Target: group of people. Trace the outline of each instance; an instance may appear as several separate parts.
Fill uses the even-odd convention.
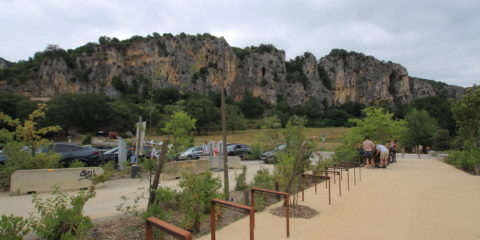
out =
[[[373,141],[370,140],[368,136],[366,136],[362,146],[365,156],[365,163],[367,167],[374,168],[387,168],[390,163],[395,161],[396,150],[397,146],[396,140],[391,141],[385,144],[386,145],[380,144],[375,145]]]

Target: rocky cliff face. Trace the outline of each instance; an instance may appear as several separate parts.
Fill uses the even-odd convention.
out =
[[[230,47],[224,39],[205,34],[196,36],[164,34],[146,37],[133,37],[126,41],[104,38],[101,44],[88,44],[73,50],[50,49],[35,57],[29,65],[23,67],[23,71],[28,71],[27,78],[13,70],[16,64],[0,71],[0,86],[5,89],[33,97],[52,97],[65,93],[103,93],[113,97],[129,93],[141,93],[150,88],[163,88],[172,87],[191,92],[205,94],[211,91],[218,91],[221,79],[225,80],[228,94],[240,101],[247,93],[263,98],[268,102],[275,104],[279,95],[283,96],[290,105],[300,104],[311,97],[321,100],[326,99],[329,103],[338,104],[353,101],[368,104],[384,100],[389,101],[398,100],[404,102],[422,97],[442,94],[448,97],[457,97],[464,89],[432,81],[409,77],[406,69],[398,64],[384,62],[362,54],[335,49],[328,55],[318,60],[312,54],[308,53],[286,62],[284,52],[270,45],[263,45],[242,49]],[[0,69],[9,66],[5,60],[3,66],[0,58]]]
[[[8,67],[10,64],[11,63],[2,58],[0,58],[0,69],[4,69]]]

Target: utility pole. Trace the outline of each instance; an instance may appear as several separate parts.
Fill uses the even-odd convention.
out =
[[[223,143],[222,145],[223,151],[222,149],[223,155],[222,154],[223,159],[224,181],[224,192],[225,200],[229,201],[229,180],[228,176],[227,145],[226,127],[225,96],[225,88],[224,71],[223,56],[220,56],[221,66],[222,66],[220,70],[221,84],[221,100],[222,134],[222,139]]]

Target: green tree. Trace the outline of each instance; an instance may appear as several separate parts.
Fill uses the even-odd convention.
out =
[[[119,131],[133,131],[138,120],[138,105],[121,100],[117,100],[113,102],[108,102],[108,106],[110,109],[111,115],[109,118],[111,123],[106,127],[110,130]]]
[[[14,118],[22,119],[26,119],[30,113],[36,109],[36,104],[27,97],[20,95],[12,93],[6,92],[0,92],[0,112],[1,112]]]
[[[403,134],[406,129],[406,122],[403,120],[393,120],[393,113],[390,113],[381,108],[372,107],[368,107],[362,110],[365,117],[361,119],[349,119],[356,126],[351,128],[351,130],[346,133],[343,139],[342,144],[339,148],[336,149],[335,154],[336,158],[349,161],[353,160],[357,154],[356,148],[360,148],[365,136],[369,136],[375,143],[385,143],[389,140],[395,139],[399,139]]]
[[[77,104],[75,109],[77,110],[77,116],[75,122],[76,125],[81,127],[84,131],[91,132],[95,132],[100,128],[108,126],[110,122],[112,114],[110,109],[108,105],[109,99],[106,95],[94,94],[82,94],[77,96],[78,98]]]
[[[436,96],[429,96],[412,101],[409,105],[410,106],[417,109],[423,109],[427,111],[430,115],[432,117],[436,119],[438,123],[439,127],[449,130],[451,136],[455,135],[456,126],[456,122],[452,112],[452,105],[451,101],[444,97]]]
[[[255,97],[248,93],[244,95],[244,99],[239,102],[239,105],[242,110],[242,111],[247,118],[257,118],[261,117],[264,112],[267,105],[267,103],[260,98],[259,97]]]
[[[46,113],[48,121],[61,126],[67,136],[69,135],[69,130],[71,126],[73,126],[79,114],[79,113],[76,107],[78,102],[78,95],[74,94],[66,93],[68,94],[63,94],[50,100],[48,104],[48,109]]]
[[[16,141],[25,143],[26,145],[30,147],[32,155],[35,156],[40,145],[44,144],[47,141],[41,137],[49,133],[60,131],[58,130],[62,129],[58,126],[49,126],[41,128],[37,126],[39,121],[45,118],[45,114],[46,104],[38,104],[38,108],[31,113],[28,117],[28,119],[22,122],[18,119],[14,119],[0,111],[0,121],[12,127],[16,127],[14,132],[1,132],[8,135],[9,135]]]
[[[60,156],[59,154],[51,154],[38,151],[39,148],[43,145],[49,144],[48,140],[42,138],[43,135],[61,130],[58,126],[50,126],[42,128],[38,128],[38,121],[46,117],[44,112],[46,105],[44,104],[39,104],[38,109],[34,111],[29,115],[28,119],[22,122],[18,119],[13,119],[9,116],[1,112],[0,113],[0,121],[14,128],[16,131],[0,130],[1,138],[8,141],[4,147],[5,153],[7,157],[5,164],[0,170],[0,184],[5,188],[9,186],[10,182],[10,176],[14,171],[22,169],[27,169],[48,168],[57,167]]]
[[[404,146],[409,149],[419,144],[426,146],[433,146],[433,137],[435,133],[439,128],[436,120],[430,116],[426,110],[419,110],[413,109],[412,111],[408,112],[405,118],[407,130],[404,133],[401,139]]]
[[[167,122],[162,130],[171,136],[172,140],[173,148],[169,151],[169,155],[175,157],[180,153],[187,147],[193,145],[193,137],[191,133],[195,128],[195,124],[196,120],[189,116],[186,112],[182,111],[178,111],[173,114],[170,121]]]
[[[450,148],[450,140],[449,131],[445,129],[440,129],[436,131],[433,136],[433,149],[441,151],[442,150],[446,150]]]
[[[192,117],[196,119],[196,128],[198,135],[202,130],[207,134],[210,129],[217,119],[218,120],[220,115],[218,109],[214,105],[212,101],[206,96],[195,96],[190,98],[185,102],[185,106],[186,110]]]
[[[462,141],[463,142],[469,141],[472,143],[478,143],[480,140],[480,87],[476,87],[468,90],[465,94],[460,97],[455,103],[452,110],[455,118],[457,122],[458,130],[458,134]]]
[[[245,119],[243,114],[238,106],[234,105],[226,105],[227,126],[227,129],[231,129],[233,134],[236,130],[245,129],[246,127]]]

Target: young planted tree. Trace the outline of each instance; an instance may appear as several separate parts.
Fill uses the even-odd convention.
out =
[[[201,174],[196,174],[190,173],[184,174],[182,179],[179,184],[182,189],[182,195],[180,204],[185,214],[183,222],[183,225],[187,230],[199,233],[201,221],[208,216],[204,213],[208,212],[212,199],[219,197],[218,190],[222,187],[219,179],[212,176],[211,172]]]
[[[287,123],[285,130],[283,130],[282,135],[283,143],[287,145],[285,152],[281,153],[277,153],[277,163],[274,171],[277,184],[279,184],[283,191],[295,196],[292,202],[292,206],[296,206],[298,202],[298,197],[297,193],[300,188],[301,180],[301,175],[309,168],[309,155],[311,154],[313,146],[310,141],[307,140],[304,134],[304,128],[306,121],[306,117],[300,117],[293,115]]]
[[[46,116],[44,112],[46,105],[44,104],[39,104],[38,109],[32,112],[27,119],[22,122],[18,119],[14,119],[0,111],[0,121],[15,129],[14,131],[9,131],[6,129],[0,131],[1,139],[7,140],[4,149],[7,158],[5,162],[5,165],[0,168],[0,185],[6,189],[10,183],[10,176],[14,171],[22,169],[33,169],[57,167],[60,156],[59,154],[49,154],[38,150],[41,146],[49,143],[50,142],[42,137],[46,134],[59,131],[61,127],[55,126],[51,126],[40,128],[38,128],[38,122]]]
[[[270,116],[265,116],[261,123],[261,127],[262,131],[260,134],[256,135],[255,140],[257,144],[261,146],[261,150],[264,151],[269,150],[273,150],[275,146],[284,143],[282,136],[281,129],[280,131],[281,126],[280,119],[275,115]]]
[[[339,159],[343,161],[352,161],[357,154],[356,148],[360,148],[365,136],[369,136],[371,140],[373,140],[375,144],[379,143],[383,144],[392,139],[399,139],[406,130],[406,122],[403,120],[393,120],[393,113],[390,113],[381,108],[372,107],[368,107],[362,110],[365,116],[363,119],[349,119],[355,126],[348,132],[345,135],[341,146],[335,150],[336,159]]]
[[[162,130],[169,134],[171,138],[172,142],[172,148],[169,152],[169,156],[176,157],[189,146],[193,145],[193,137],[191,134],[195,127],[196,120],[189,116],[186,112],[182,111],[178,111],[173,113],[171,120],[167,122]]]

